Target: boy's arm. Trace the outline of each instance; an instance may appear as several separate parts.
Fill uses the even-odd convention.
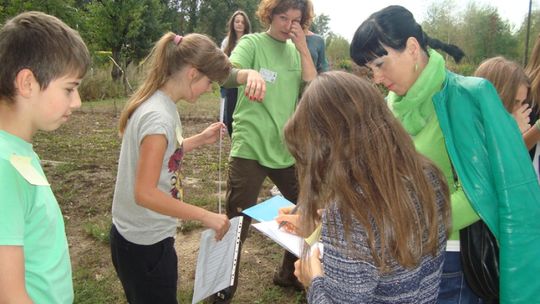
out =
[[[12,304],[33,303],[26,291],[25,286],[25,278],[24,257],[23,246],[8,246],[0,245],[0,275],[0,299],[0,303],[8,303]]]

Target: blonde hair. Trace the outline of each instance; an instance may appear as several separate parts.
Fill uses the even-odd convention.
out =
[[[151,51],[145,63],[148,67],[147,75],[143,83],[130,99],[121,114],[119,121],[119,133],[123,134],[128,121],[134,111],[156,91],[166,83],[168,79],[187,65],[191,65],[211,80],[220,82],[224,81],[230,72],[231,65],[227,57],[217,46],[211,39],[204,35],[193,33],[181,38],[173,33],[170,32],[163,35]],[[179,40],[179,44],[175,42],[175,38]]]
[[[90,57],[89,52],[79,33],[68,26],[56,17],[39,12],[32,11],[19,14],[6,22],[0,31],[0,61],[2,65],[0,69],[0,98],[9,103],[14,102],[15,90],[14,80],[19,71],[25,68],[31,70],[40,86],[41,91],[46,89],[52,80],[68,75],[83,78],[90,64]]]
[[[490,58],[482,62],[476,70],[474,76],[485,78],[493,84],[497,91],[499,96],[508,112],[511,114],[516,104],[516,96],[520,85],[524,85],[529,88],[529,80],[522,67],[518,64],[503,57],[499,56],[497,57]]]
[[[526,73],[530,80],[530,91],[529,96],[530,96],[529,100],[531,101],[531,106],[540,104],[540,33],[537,38],[527,65],[525,69],[525,73]]]
[[[304,92],[298,108],[284,128],[284,136],[290,152],[295,157],[300,190],[297,204],[302,222],[301,233],[309,235],[319,218],[317,211],[335,204],[343,223],[349,252],[362,258],[362,253],[355,252],[351,239],[353,220],[358,221],[367,234],[367,241],[375,264],[384,272],[388,261],[392,258],[405,267],[412,267],[418,264],[422,256],[429,254],[436,255],[439,250],[439,233],[445,229],[447,234],[450,228],[448,187],[443,176],[433,163],[416,151],[411,139],[401,125],[392,115],[379,91],[368,81],[344,72],[334,71],[321,74],[313,80]],[[328,218],[330,239],[338,233],[331,224],[336,219]],[[430,175],[438,186],[432,184],[426,175]],[[437,206],[436,201],[442,200],[444,204]]]
[[[308,29],[311,24],[313,20],[314,16],[313,3],[309,0],[262,0],[260,3],[256,14],[261,22],[267,26],[270,26],[273,16],[279,14],[284,13],[290,9],[296,9],[300,10],[302,15],[301,19],[300,24],[304,30]]]

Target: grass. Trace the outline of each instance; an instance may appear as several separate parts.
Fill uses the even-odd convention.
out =
[[[66,124],[54,132],[39,132],[34,139],[34,147],[43,162],[43,166],[64,215],[73,269],[73,280],[75,292],[75,303],[126,303],[125,298],[110,259],[109,240],[109,231],[111,223],[111,205],[117,171],[117,163],[121,141],[117,132],[118,116],[126,101],[121,99],[110,99],[96,102],[85,102]],[[240,284],[233,303],[305,303],[304,294],[274,286],[271,281],[274,270],[281,260],[282,248],[258,233],[251,231],[242,251]],[[204,147],[186,154],[183,165],[185,201],[217,212],[219,195],[224,200],[224,193],[218,194],[218,170],[221,166],[222,191],[226,191],[227,163],[230,142],[227,136],[223,141],[222,160],[219,164],[219,149],[217,144]],[[180,276],[178,292],[179,303],[190,303],[193,290],[194,272],[198,250],[199,235],[204,228],[196,221],[183,221],[176,239],[176,247],[179,258],[179,272]],[[216,94],[205,94],[194,104],[179,102],[178,107],[186,137],[196,134],[218,119],[219,100]],[[266,195],[273,184],[267,181],[263,185],[262,196]]]

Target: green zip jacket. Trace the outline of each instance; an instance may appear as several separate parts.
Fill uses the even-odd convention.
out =
[[[540,188],[521,135],[516,123],[504,108],[494,87],[485,79],[461,76],[447,71],[442,90],[433,97],[434,105],[450,158],[454,166],[463,188],[473,208],[484,221],[496,237],[500,246],[500,303],[540,303],[540,281],[538,277],[540,270]]]

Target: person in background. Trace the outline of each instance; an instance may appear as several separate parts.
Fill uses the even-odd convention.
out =
[[[307,29],[305,32],[307,44],[314,64],[318,73],[328,72],[329,68],[325,52],[326,48],[324,38],[314,33]]]
[[[234,113],[233,135],[230,156],[226,201],[226,208],[229,218],[242,215],[242,211],[256,204],[259,193],[265,178],[269,177],[287,199],[294,203],[297,198],[297,183],[293,158],[287,150],[283,141],[283,126],[295,110],[302,83],[310,81],[316,77],[317,73],[308,48],[304,32],[309,26],[314,15],[311,0],[262,0],[259,5],[257,15],[262,23],[268,27],[266,32],[245,35],[238,43],[229,58],[235,68],[224,87],[234,87],[240,84],[237,103]],[[304,289],[294,275],[294,255],[285,251],[283,260],[273,279],[275,285]],[[237,286],[237,280],[234,285],[214,295],[208,300],[215,303],[230,303]],[[241,237],[242,242],[246,239],[251,220],[245,216]]]
[[[540,149],[538,145],[540,141],[540,121],[539,117],[540,109],[540,34],[539,34],[532,50],[528,63],[525,68],[525,72],[529,78],[530,82],[530,86],[529,101],[533,110],[531,113],[531,121],[534,122],[532,128],[525,134],[526,144],[530,149],[531,156],[533,157],[533,164],[540,183]]]
[[[444,58],[434,49],[441,49],[450,54],[457,62],[464,54],[460,49],[428,36],[407,9],[401,6],[389,6],[373,14],[357,28],[349,51],[354,62],[371,70],[374,82],[383,85],[390,91],[387,100],[391,110],[413,140],[418,151],[430,159],[443,171],[451,192],[452,232],[447,247],[438,303],[481,303],[465,281],[460,260],[459,231],[482,218],[499,243],[500,299],[501,303],[532,303],[537,301],[540,282],[535,277],[540,270],[540,221],[540,188],[531,165],[521,134],[514,119],[507,113],[493,85],[487,80],[475,77],[465,77],[446,70]]]
[[[87,47],[77,32],[55,17],[39,12],[25,12],[5,22],[0,31],[0,109],[0,299],[0,303],[25,303],[70,304],[74,301],[71,264],[62,213],[41,166],[39,157],[34,151],[32,143],[33,136],[39,131],[53,131],[60,127],[81,104],[78,88],[90,64],[90,57]]]
[[[242,36],[251,33],[251,24],[246,12],[239,10],[234,12],[228,22],[228,33],[222,42],[221,48],[227,56],[230,56],[233,50]],[[223,88],[224,107],[223,122],[227,127],[229,136],[232,136],[233,130],[232,126],[234,110],[236,106],[238,90],[237,88]]]
[[[300,219],[300,235],[310,235],[320,220],[318,210],[323,209],[321,242],[324,248],[324,254],[321,260],[318,249],[311,253],[308,247],[303,250],[303,259],[296,262],[296,274],[302,283],[309,288],[307,296],[308,303],[434,303],[438,295],[447,236],[450,230],[450,200],[445,178],[433,163],[416,151],[411,139],[389,110],[380,91],[369,82],[349,73],[335,71],[322,74],[308,85],[297,110],[285,126],[284,134],[287,145],[296,160],[300,190],[298,202]]]
[[[529,117],[531,110],[530,106],[526,103],[529,87],[529,80],[522,67],[516,63],[500,56],[484,60],[474,72],[474,76],[483,78],[489,80],[494,86],[497,91],[502,102],[507,111],[513,116],[517,123],[521,133],[525,133],[531,127],[529,123]]]
[[[205,144],[215,143],[225,126],[221,123],[214,123],[198,134],[184,139],[177,104],[180,99],[194,104],[200,95],[212,90],[212,81],[223,81],[230,72],[231,66],[226,56],[209,37],[198,34],[190,34],[184,37],[170,32],[163,35],[153,48],[147,60],[148,72],[143,83],[126,104],[119,121],[119,132],[123,136],[118,165],[118,171],[112,205],[112,225],[110,233],[110,244],[112,261],[129,303],[177,303],[178,262],[174,245],[177,229],[178,219],[201,221],[203,225],[214,230],[216,239],[220,240],[228,230],[230,223],[225,215],[215,213],[185,202],[183,198],[182,173],[183,155]]]

